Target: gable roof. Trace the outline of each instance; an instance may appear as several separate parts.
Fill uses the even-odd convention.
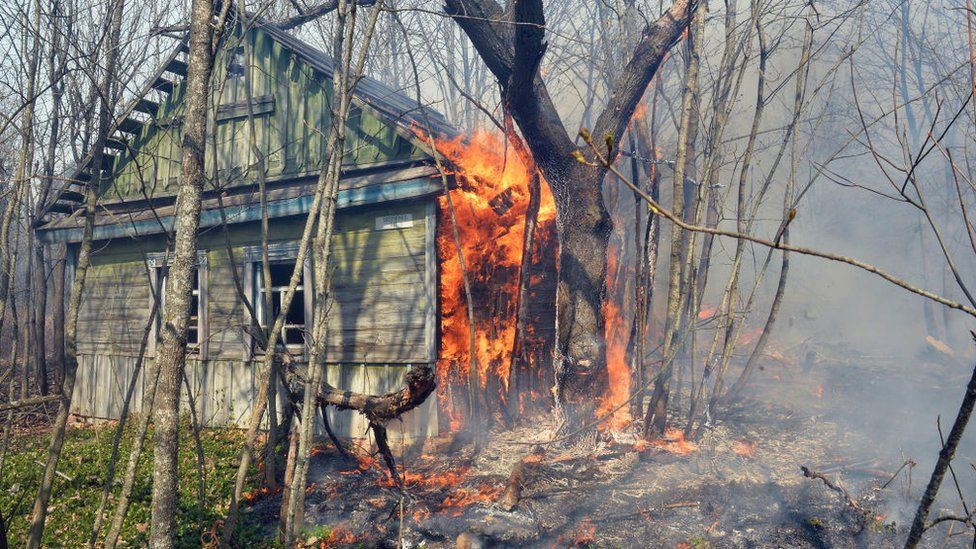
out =
[[[436,134],[454,138],[458,133],[442,114],[420,103],[416,99],[377,80],[364,75],[359,81],[354,92],[354,97],[369,106],[386,121],[411,130],[411,135],[415,128],[428,128]],[[265,22],[257,22],[256,27],[261,29],[302,58],[313,67],[331,79],[334,72],[334,60],[327,54],[288,33],[273,23]]]
[[[429,195],[442,191],[437,171],[428,158],[387,162],[343,170],[339,197],[340,207]],[[377,118],[422,150],[428,150],[427,143],[418,137],[417,129],[428,128],[436,135],[453,138],[458,133],[440,113],[375,79],[364,76],[357,83],[353,96],[354,104]],[[153,234],[171,230],[175,195],[165,195],[141,199],[100,201],[96,214],[95,239]],[[110,149],[126,151],[131,137],[138,136],[144,125],[151,121],[137,113],[149,113],[155,103],[146,97],[154,93],[168,96],[179,83],[177,78],[186,76],[186,43],[183,39],[132,102],[115,121],[106,146],[103,168],[110,169],[116,157]],[[39,230],[42,240],[50,242],[80,242],[84,221],[83,191],[85,182],[91,178],[92,154],[69,176],[53,202],[45,209]],[[269,207],[272,217],[306,214],[314,184],[314,175],[308,173],[268,180]],[[256,20],[252,27],[261,31],[330,80],[334,72],[334,62],[331,57],[271,23]],[[224,215],[229,223],[252,221],[257,197],[253,185],[235,189],[224,201]],[[222,217],[215,199],[215,191],[205,192],[201,227],[219,225]],[[236,213],[232,216],[228,210],[232,205]]]

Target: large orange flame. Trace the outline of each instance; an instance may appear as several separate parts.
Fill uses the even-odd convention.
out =
[[[610,416],[599,427],[619,431],[632,422],[629,406],[625,405],[630,397],[631,375],[630,368],[627,362],[627,347],[630,330],[630,325],[625,319],[620,307],[614,299],[619,282],[618,277],[618,269],[620,262],[621,245],[618,239],[612,237],[608,251],[606,283],[608,297],[603,302],[604,329],[606,348],[606,356],[609,384],[607,392],[600,401],[597,411],[599,417]]]
[[[486,383],[489,375],[497,377],[501,387],[508,388],[516,326],[516,302],[519,271],[522,263],[526,213],[529,205],[532,172],[521,160],[511,145],[497,135],[481,131],[468,138],[434,141],[438,151],[448,159],[458,184],[451,192],[460,244],[466,270],[475,298],[475,344],[478,373],[482,384]],[[439,400],[450,420],[452,431],[461,426],[461,411],[450,409],[451,404],[445,393],[450,385],[460,385],[468,378],[470,371],[469,325],[463,275],[446,198],[440,197],[437,239],[440,264],[441,348],[437,369]],[[555,215],[555,205],[547,185],[542,183],[537,234],[551,230]]]

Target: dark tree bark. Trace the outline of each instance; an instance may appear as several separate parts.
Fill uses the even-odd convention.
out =
[[[572,430],[593,416],[597,397],[604,393],[608,383],[604,342],[604,323],[601,313],[605,282],[606,257],[611,223],[602,195],[602,185],[607,169],[584,166],[573,157],[578,148],[560,118],[538,69],[546,48],[544,41],[545,19],[541,0],[520,0],[509,14],[493,0],[446,0],[446,10],[465,32],[501,86],[503,100],[520,130],[538,166],[556,198],[558,235],[560,244],[556,342],[554,367],[556,378],[554,393],[567,430]],[[646,26],[630,59],[610,90],[606,107],[597,118],[592,134],[602,140],[606,134],[619,139],[662,60],[689,22],[693,1],[677,0],[660,19]]]
[[[165,321],[157,357],[159,374],[155,415],[154,462],[150,545],[155,548],[171,547],[175,534],[175,517],[177,513],[179,401],[185,365],[187,338],[200,211],[200,198],[206,177],[205,158],[207,115],[214,55],[214,4],[212,0],[193,0],[191,10],[191,25],[189,45],[180,185],[177,194],[177,208],[173,257],[167,278]]]

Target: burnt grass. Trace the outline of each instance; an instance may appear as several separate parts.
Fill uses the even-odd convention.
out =
[[[520,501],[510,512],[499,502],[514,465],[551,437],[556,425],[545,417],[490,434],[480,453],[447,438],[429,442],[422,449],[391,440],[407,478],[404,492],[395,489],[382,465],[360,448],[360,458],[345,458],[324,442],[312,460],[305,518],[305,537],[314,546],[411,547],[899,547],[903,540],[939,447],[934,413],[921,413],[904,403],[944,399],[943,429],[951,422],[953,376],[967,374],[963,364],[930,364],[921,378],[916,364],[896,367],[865,362],[820,362],[798,366],[771,366],[762,371],[749,396],[725,411],[697,440],[697,449],[683,456],[659,448],[635,449],[633,435],[606,436],[593,451],[548,447],[531,475],[526,475]],[[272,495],[255,502],[247,511],[249,522],[262,524],[268,540],[273,539],[281,496]],[[972,531],[942,525],[927,532],[923,547],[960,547],[972,544]],[[848,492],[858,506],[856,510],[820,480],[803,477],[801,465],[821,473]],[[948,478],[934,514],[961,510],[953,487]],[[971,479],[970,462],[974,439],[970,435],[956,462],[961,475]],[[908,458],[918,459],[918,467],[906,467],[882,489]],[[972,493],[970,481],[962,480],[963,493]]]

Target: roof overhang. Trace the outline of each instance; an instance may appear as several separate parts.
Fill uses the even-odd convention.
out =
[[[443,183],[436,167],[427,164],[390,172],[371,173],[342,179],[338,196],[338,205],[340,209],[392,201],[409,200],[443,193]],[[175,223],[176,206],[174,201],[150,203],[142,201],[130,203],[117,202],[98,206],[92,240],[103,240],[117,238],[138,238],[172,231]],[[218,196],[216,190],[204,194],[199,224],[199,229],[258,221],[262,218],[257,186],[232,188],[233,194]],[[318,173],[277,182],[270,182],[266,188],[268,218],[278,218],[308,214],[313,202]],[[82,241],[85,221],[83,209],[37,228],[40,241],[47,243],[74,243]]]

